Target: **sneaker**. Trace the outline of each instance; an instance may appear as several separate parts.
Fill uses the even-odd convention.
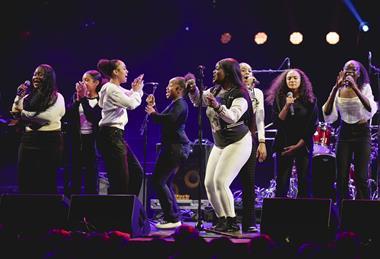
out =
[[[247,226],[249,227],[244,227],[242,228],[242,232],[249,233],[255,233],[259,232],[258,228],[255,226]]]
[[[235,232],[240,231],[240,227],[237,223],[237,221],[236,217],[227,217],[227,226],[226,231],[229,232]]]
[[[227,227],[227,221],[226,217],[221,217],[217,219],[217,221],[216,225],[211,228],[212,230],[219,231],[223,232],[226,231]]]
[[[158,223],[154,226],[158,229],[171,229],[176,228],[182,225],[181,221],[173,222],[163,221]]]

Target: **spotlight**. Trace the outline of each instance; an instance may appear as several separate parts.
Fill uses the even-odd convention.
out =
[[[363,32],[368,32],[369,30],[369,28],[368,23],[363,21],[364,22],[361,22],[359,26],[359,30]]]
[[[255,35],[254,36],[254,42],[258,45],[264,44],[267,40],[268,39],[268,35],[264,32],[259,32]]]
[[[298,45],[302,43],[303,39],[303,34],[300,32],[295,32],[291,33],[289,37],[289,41],[294,45]]]
[[[220,38],[220,42],[223,44],[227,44],[231,41],[232,37],[232,35],[230,33],[226,32],[222,34]]]
[[[338,43],[340,39],[340,37],[338,33],[336,32],[329,32],[326,36],[326,42],[332,45],[334,45]]]

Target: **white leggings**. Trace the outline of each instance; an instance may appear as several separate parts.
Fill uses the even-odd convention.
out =
[[[217,217],[234,217],[236,216],[235,212],[233,195],[229,187],[238,174],[241,169],[247,161],[251,153],[252,145],[252,139],[251,132],[248,132],[242,139],[223,148],[213,146],[207,163],[205,177],[205,186],[208,198],[214,210]]]

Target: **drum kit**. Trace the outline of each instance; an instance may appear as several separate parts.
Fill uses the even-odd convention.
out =
[[[335,181],[335,167],[326,167],[327,163],[328,159],[335,163],[335,146],[339,129],[335,129],[329,124],[325,122],[319,122],[316,130],[313,136],[313,164],[317,164],[320,161],[324,161],[324,168],[319,168],[319,171],[329,169],[333,171],[328,173],[332,174],[328,179]],[[377,169],[378,145],[378,125],[370,125],[371,133],[371,155],[370,162],[368,166],[368,183],[370,194],[370,199],[378,199],[378,183],[379,181]],[[351,198],[355,199],[356,194],[356,190],[354,180],[354,166],[352,163],[350,167],[349,178],[349,190]],[[316,172],[315,174],[321,173],[320,172]]]
[[[333,198],[335,195],[336,168],[335,163],[336,158],[335,149],[339,128],[335,129],[331,124],[324,122],[319,122],[316,130],[313,136],[313,152],[312,157],[314,189],[314,194],[318,197],[328,197]],[[378,125],[371,125],[371,158],[368,167],[368,183],[370,194],[370,199],[375,200],[380,199],[379,194],[379,179],[377,166],[378,150]],[[274,197],[275,189],[275,181],[272,179],[270,188],[266,189],[256,187],[255,193],[256,191],[257,198]],[[292,175],[288,193],[288,197],[295,198],[297,194],[297,180],[295,166],[293,166]],[[355,199],[356,190],[354,180],[354,167],[351,163],[349,175],[349,190],[351,198]],[[274,130],[266,129],[266,132],[277,132]]]

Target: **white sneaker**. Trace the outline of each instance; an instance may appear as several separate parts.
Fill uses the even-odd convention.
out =
[[[161,229],[171,229],[176,228],[182,225],[181,221],[173,222],[162,221],[162,222],[157,223],[155,226],[156,228]]]

